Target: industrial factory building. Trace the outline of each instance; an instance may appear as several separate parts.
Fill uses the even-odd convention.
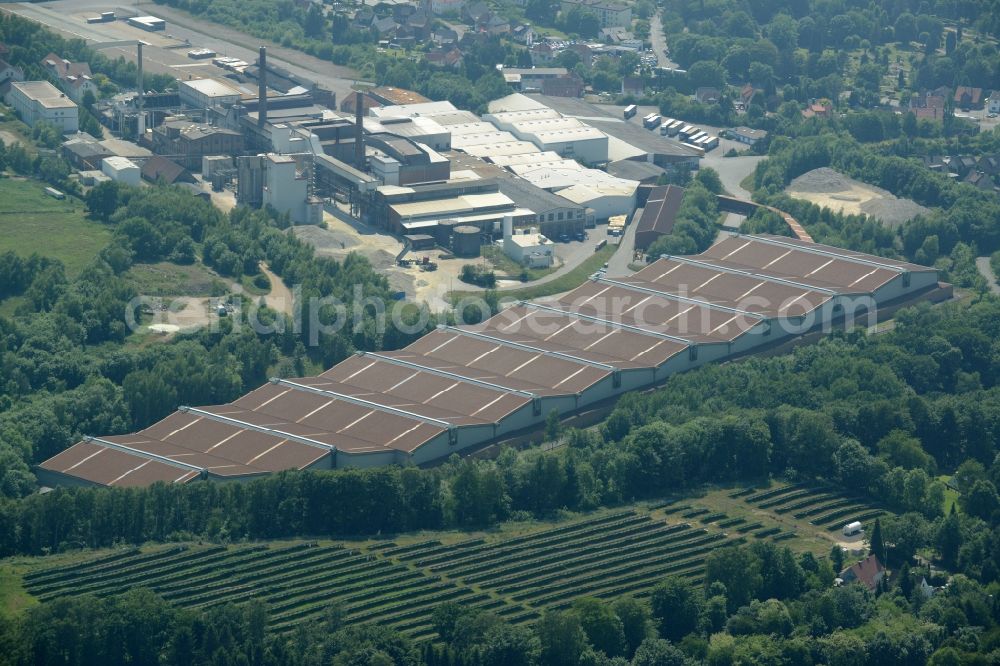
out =
[[[729,237],[698,256],[662,258],[631,277],[612,279],[598,275],[554,302],[518,304],[476,326],[442,326],[400,351],[355,354],[317,377],[277,379],[229,404],[186,408],[135,434],[89,437],[39,465],[39,480],[46,485],[146,486],[155,482],[184,483],[199,479],[249,479],[287,469],[322,469],[430,462],[541,427],[551,410],[566,415],[603,404],[626,391],[651,386],[678,372],[759,349],[873,307],[947,295],[948,286],[939,287],[935,269],[781,237],[744,235]]]

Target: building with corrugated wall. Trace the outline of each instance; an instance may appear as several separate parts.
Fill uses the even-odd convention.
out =
[[[183,407],[158,423],[134,434],[89,437],[42,463],[37,470],[41,484],[144,486],[155,482],[184,483],[199,479],[249,479],[287,469],[323,469],[408,463],[423,464],[540,427],[552,409],[565,416],[608,401],[625,392],[651,386],[679,372],[753,351],[874,308],[950,291],[931,268],[777,236],[730,236],[696,257],[664,257],[631,276],[612,280],[600,273],[557,300],[540,303],[522,302],[474,326],[442,326],[398,352],[359,352],[316,377],[277,379],[231,403],[197,408]]]

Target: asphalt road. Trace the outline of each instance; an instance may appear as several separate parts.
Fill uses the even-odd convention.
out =
[[[633,262],[635,236],[637,224],[637,220],[633,219],[631,223],[627,226],[623,235],[618,249],[608,261],[608,267],[606,273],[608,277],[622,277],[631,275],[634,272],[629,268],[629,264]]]
[[[658,61],[658,65],[662,67],[676,68],[680,67],[668,58],[666,54],[667,45],[660,18],[660,13],[659,11],[650,18],[650,41],[652,49],[656,56]]]
[[[149,72],[170,74],[180,79],[193,78],[213,78],[225,80],[225,72],[208,61],[193,61],[186,56],[188,49],[207,46],[222,55],[236,57],[249,62],[256,61],[258,45],[268,46],[269,62],[323,85],[336,93],[339,100],[349,93],[358,73],[354,71],[245,34],[233,29],[193,17],[173,8],[149,4],[128,6],[140,13],[149,13],[167,20],[167,29],[163,32],[148,32],[128,25],[122,20],[104,24],[86,24],[86,17],[118,9],[123,4],[108,4],[106,0],[58,0],[53,2],[1,4],[0,9],[32,19],[68,36],[83,39],[91,43],[125,40],[141,40],[149,44],[144,50],[144,69]],[[103,51],[110,57],[122,56],[134,61],[136,57],[136,47],[114,47]]]
[[[701,161],[700,167],[710,167],[718,172],[724,188],[732,195],[736,197],[749,200],[752,194],[740,186],[741,181],[747,177],[765,157],[759,156],[723,157],[723,153],[716,149],[704,157]]]

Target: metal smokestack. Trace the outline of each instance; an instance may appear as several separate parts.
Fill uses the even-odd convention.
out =
[[[360,90],[356,94],[356,98],[355,159],[356,167],[362,171],[365,167],[365,154],[363,128],[364,105],[365,99],[365,92]]]
[[[267,108],[266,85],[267,74],[266,51],[266,47],[262,46],[259,49],[258,78],[259,85],[258,96],[258,127],[264,127],[267,121]]]

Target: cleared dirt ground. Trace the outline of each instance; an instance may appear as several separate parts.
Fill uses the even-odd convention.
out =
[[[885,190],[850,178],[832,169],[824,167],[807,172],[793,180],[786,189],[786,193],[795,198],[802,199],[837,212],[854,215],[863,214],[877,219],[891,227],[895,227],[919,215],[926,214],[929,210],[910,200],[897,197]]]

